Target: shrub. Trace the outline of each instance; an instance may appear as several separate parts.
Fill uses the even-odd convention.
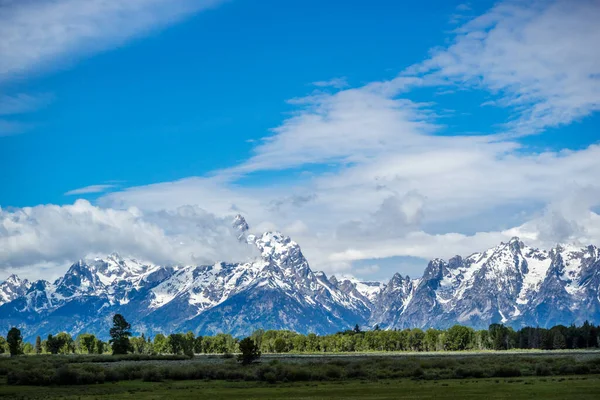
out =
[[[493,376],[496,377],[517,377],[521,376],[521,372],[519,368],[508,366],[504,366],[498,368],[494,370]]]
[[[276,376],[274,372],[268,372],[264,374],[264,377],[265,381],[271,384],[273,384],[277,382]]]
[[[549,367],[547,365],[541,364],[537,364],[535,370],[535,374],[538,376],[547,376],[551,375],[551,371]]]
[[[414,370],[412,374],[412,377],[416,379],[421,379],[424,377],[425,373],[423,369],[419,367]]]
[[[160,382],[164,379],[160,371],[156,368],[148,368],[143,371],[142,376],[142,380],[146,382]]]

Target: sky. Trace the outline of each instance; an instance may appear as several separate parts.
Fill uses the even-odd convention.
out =
[[[559,243],[600,244],[600,50],[600,4],[597,0],[553,1],[390,1],[108,0],[0,0],[0,278],[13,272],[25,277],[55,279],[79,258],[115,252],[160,264],[194,264],[246,260],[256,255],[231,234],[231,218],[242,213],[254,231],[279,230],[299,243],[313,270],[386,281],[396,272],[419,278],[428,260],[482,251],[516,235],[531,246],[549,248]]]

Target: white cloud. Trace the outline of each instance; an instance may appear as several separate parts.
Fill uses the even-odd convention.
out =
[[[24,93],[19,93],[15,95],[8,95],[0,93],[0,137],[21,134],[32,128],[35,124],[28,122],[22,122],[15,117],[28,112],[34,111],[45,106],[51,102],[52,98],[51,94],[44,94],[32,95]]]
[[[39,253],[47,260],[78,258],[83,248],[148,255],[153,259],[189,259],[190,252],[206,260],[221,256],[226,246],[214,227],[221,218],[241,211],[255,231],[279,229],[299,242],[312,267],[330,272],[350,272],[355,261],[407,256],[427,259],[484,250],[518,233],[532,244],[547,247],[558,241],[600,244],[599,216],[591,211],[599,205],[600,145],[594,143],[581,150],[530,152],[515,135],[443,136],[432,103],[418,103],[402,97],[413,88],[425,85],[489,90],[499,95],[488,106],[514,106],[520,117],[508,127],[521,134],[572,121],[597,110],[597,88],[594,74],[598,53],[592,51],[598,28],[589,24],[597,9],[589,2],[580,2],[570,10],[562,3],[506,3],[500,4],[461,28],[452,47],[434,52],[432,58],[395,79],[293,99],[298,111],[271,131],[271,135],[258,142],[251,156],[244,163],[206,176],[125,189],[105,195],[97,201],[101,209],[82,202],[66,207],[35,208],[36,217],[29,220],[30,208],[4,214],[6,227],[16,218],[19,228],[6,231],[2,239],[14,249],[3,255],[10,265],[25,265],[23,260],[40,261]],[[312,175],[290,176],[285,183],[274,184],[268,180],[268,171],[292,169],[309,165],[317,166]],[[242,186],[238,179],[250,174],[266,174],[265,185]],[[72,234],[78,237],[73,243],[60,243]],[[54,237],[46,243],[43,239],[47,229]],[[555,26],[562,11],[564,26]],[[506,214],[515,214],[508,222]]]
[[[322,93],[299,99],[294,102],[302,107],[298,113],[273,130],[273,135],[266,138],[254,149],[254,155],[245,163],[226,172],[241,174],[260,170],[283,169],[309,164],[333,162],[345,164],[359,162],[384,152],[421,140],[422,133],[432,131],[435,127],[428,122],[429,114],[421,108],[425,106],[406,99],[395,99],[383,90],[368,86],[358,89],[349,89],[330,94]]]
[[[313,82],[313,85],[319,87],[333,87],[331,88],[341,89],[349,86],[346,78],[344,77],[341,77],[337,78],[333,78],[329,80],[325,81],[319,81]]]
[[[555,216],[570,214],[569,202],[558,202],[567,192],[575,192],[583,187],[598,188],[600,146],[594,145],[579,151],[564,150],[533,153],[513,137],[493,135],[467,136],[444,136],[435,134],[442,129],[428,104],[418,104],[401,96],[415,86],[448,83],[442,75],[421,77],[403,77],[330,93],[319,93],[293,100],[299,109],[255,147],[253,155],[241,165],[215,173],[211,178],[194,178],[130,189],[105,196],[100,203],[110,207],[126,207],[132,205],[150,209],[172,208],[182,204],[197,204],[219,215],[234,208],[243,212],[257,229],[283,229],[294,227],[294,236],[314,267],[328,272],[349,271],[353,261],[398,256],[410,256],[423,258],[446,257],[482,250],[510,237],[515,229],[530,220],[537,220],[547,205],[556,204]],[[291,178],[284,184],[246,187],[236,185],[236,179],[247,174],[309,165],[328,165],[326,172],[314,173],[311,177]],[[581,231],[578,240],[600,243],[600,235]],[[552,236],[565,225],[535,226]],[[588,204],[578,218],[588,219],[592,204]],[[548,240],[535,236],[531,244],[548,244]],[[478,226],[477,233],[466,235],[467,227]],[[515,214],[507,227],[507,209]],[[567,237],[574,239],[577,233]]]
[[[73,60],[83,54],[89,54],[124,44],[129,40],[155,29],[161,28],[192,14],[222,2],[218,0],[88,0],[32,0],[30,1],[12,1],[0,3],[0,75],[0,81],[15,77],[21,77],[25,74]]]
[[[71,190],[65,193],[66,196],[75,195],[88,194],[97,193],[101,193],[116,187],[116,185],[110,184],[102,184],[100,185],[92,185],[76,189]]]
[[[477,87],[497,93],[501,100],[497,103],[515,109],[518,118],[506,125],[515,134],[538,133],[541,129],[569,123],[600,109],[600,53],[596,49],[600,40],[600,3],[594,0],[571,1],[567,0],[548,1],[539,0],[530,2],[520,1],[507,1],[500,3],[484,14],[471,20],[456,30],[456,35],[451,46],[435,50],[430,59],[409,69],[405,73],[423,75],[437,85],[441,80],[464,87],[468,86]]]
[[[94,206],[84,200],[79,200],[70,206],[41,205],[9,211],[0,209],[0,265],[4,269],[24,268],[45,263],[56,265],[65,265],[87,255],[105,255],[115,251],[147,261],[164,264],[207,264],[218,260],[233,261],[243,261],[254,254],[251,247],[238,241],[231,227],[232,217],[218,217],[195,206],[180,207],[170,211],[144,212],[134,207],[124,210],[105,209]]]
[[[374,264],[363,267],[355,269],[355,272],[361,276],[368,276],[375,273],[379,272],[380,268],[378,265]]]

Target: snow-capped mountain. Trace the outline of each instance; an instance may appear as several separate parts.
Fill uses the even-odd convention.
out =
[[[0,283],[0,304],[6,303],[24,295],[27,291],[31,285],[27,279],[22,280],[17,276],[13,274],[8,277],[4,282]]]
[[[447,327],[457,323],[482,328],[493,322],[503,323],[515,326],[552,326],[558,324],[582,323],[586,320],[600,321],[599,293],[600,289],[600,254],[598,248],[594,246],[579,248],[572,246],[559,246],[549,251],[539,250],[527,246],[516,237],[482,253],[476,253],[464,258],[457,256],[447,261],[436,259],[429,263],[422,278],[414,284],[408,300],[397,307],[392,307],[379,318],[386,326],[403,327]]]
[[[0,324],[5,327],[20,326],[27,338],[64,331],[74,334],[87,331],[106,336],[106,327],[114,313],[122,313],[132,323],[136,331],[150,333],[190,330],[208,334],[226,331],[236,335],[246,335],[259,328],[270,329],[289,329],[322,333],[335,331],[356,324],[366,324],[370,314],[369,306],[332,284],[323,273],[314,273],[302,253],[299,245],[288,237],[276,232],[268,232],[258,235],[249,234],[245,220],[239,215],[234,222],[241,240],[258,249],[261,257],[246,263],[221,263],[199,266],[157,266],[113,254],[104,259],[80,260],[71,266],[65,275],[54,282],[38,281],[31,283],[12,277],[0,285],[3,295],[0,301]]]
[[[0,284],[0,330],[19,325],[26,339],[64,331],[74,334],[89,331],[106,338],[110,320],[115,313],[122,313],[132,324],[135,332],[151,334],[191,330],[197,334],[231,333],[237,336],[246,335],[257,329],[289,329],[301,332],[329,333],[350,328],[355,324],[388,328],[421,327],[447,327],[457,323],[483,328],[496,321],[515,326],[582,323],[586,319],[598,323],[600,319],[600,251],[595,247],[559,246],[549,251],[530,248],[516,238],[491,249],[464,258],[457,256],[447,261],[436,259],[431,261],[419,280],[395,274],[388,283],[364,282],[352,277],[327,277],[324,273],[312,271],[298,244],[288,237],[276,232],[251,234],[244,217],[236,216],[234,226],[240,241],[256,248],[260,256],[245,263],[220,263],[200,266],[159,266],[114,254],[102,259],[80,260],[72,265],[64,276],[52,283],[45,281],[28,282],[13,275]]]

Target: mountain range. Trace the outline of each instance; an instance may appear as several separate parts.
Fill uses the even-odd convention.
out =
[[[326,334],[346,329],[358,324],[365,327],[379,326],[386,329],[448,327],[458,323],[482,329],[495,322],[517,327],[579,324],[585,321],[600,322],[600,250],[594,246],[559,245],[548,251],[529,247],[516,237],[484,252],[447,260],[435,259],[429,262],[421,279],[395,274],[387,283],[363,281],[354,278],[329,276],[321,272],[312,271],[298,244],[278,231],[252,235],[244,218],[238,215],[234,221],[239,240],[257,248],[260,256],[246,263],[220,263],[197,266],[160,266],[113,254],[107,257],[81,260],[73,264],[63,276],[52,283],[44,280],[32,282],[12,275],[0,284],[0,329],[6,331],[13,326],[20,327],[26,340],[63,331],[74,335],[89,331],[106,339],[113,314],[121,313],[131,322],[135,333],[155,334],[188,331],[203,335],[224,332],[243,337],[258,329],[287,329],[305,333]]]

